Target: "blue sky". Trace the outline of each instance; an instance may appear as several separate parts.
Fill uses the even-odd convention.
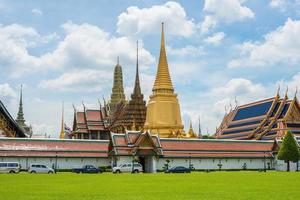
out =
[[[142,89],[147,101],[152,87],[157,65],[160,41],[160,22],[165,21],[168,61],[173,83],[179,98],[183,120],[187,129],[190,118],[197,132],[197,117],[201,116],[202,132],[213,133],[225,114],[225,105],[228,110],[235,105],[234,98],[240,104],[273,96],[280,84],[282,96],[288,86],[290,98],[294,95],[296,86],[300,86],[300,0],[222,0],[168,1],[95,1],[70,1],[24,1],[19,0],[11,1],[0,0],[0,98],[5,104],[12,115],[16,116],[20,84],[24,84],[24,110],[27,123],[33,126],[35,133],[40,134],[46,132],[54,137],[58,136],[61,114],[61,103],[65,101],[65,116],[67,125],[72,126],[73,113],[72,104],[78,109],[82,109],[81,101],[91,108],[97,107],[97,98],[109,98],[112,85],[112,72],[118,56],[123,67],[124,85],[127,98],[132,91],[134,75],[135,57],[135,41],[140,40],[140,61]]]

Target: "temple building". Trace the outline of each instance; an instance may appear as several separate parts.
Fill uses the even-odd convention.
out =
[[[84,110],[82,111],[78,111],[74,108],[73,130],[72,131],[68,136],[70,137],[68,138],[79,139],[93,139],[104,140],[108,139],[109,135],[109,131],[105,124],[105,123],[103,119],[103,112],[101,108],[101,106],[99,110],[95,109],[86,109],[84,105]]]
[[[144,97],[141,91],[140,81],[139,77],[139,73],[138,50],[138,41],[137,43],[137,47],[136,68],[136,72],[135,76],[134,89],[132,95],[131,93],[131,98],[128,103],[124,103],[122,100],[123,103],[119,103],[117,106],[116,112],[111,117],[111,121],[110,130],[114,132],[118,132],[125,133],[126,130],[141,130],[143,129],[146,117],[146,102],[144,101]]]
[[[19,125],[13,118],[5,107],[1,100],[0,101],[0,137],[26,137],[26,134],[24,133],[24,129],[22,129]]]
[[[269,98],[243,105],[238,106],[225,115],[221,123],[216,132],[215,137],[221,139],[250,140],[268,140],[281,139],[284,135],[287,130],[291,130],[296,138],[300,139],[300,106],[296,95],[291,99],[289,99],[287,93],[281,98],[278,91],[275,97]]]
[[[113,112],[115,112],[117,105],[117,104],[121,103],[126,102],[124,91],[123,82],[122,67],[119,63],[119,57],[117,63],[117,64],[114,69],[114,75],[112,91],[111,98],[109,104],[109,114],[113,114]]]
[[[22,130],[23,128],[23,132],[30,137],[32,136],[32,128],[30,124],[30,126],[26,125],[23,111],[23,97],[22,84],[21,86],[20,97],[19,104],[19,108],[16,121],[21,128]]]
[[[184,127],[182,123],[179,103],[177,98],[177,94],[174,93],[174,90],[169,72],[166,53],[165,47],[164,30],[164,24],[162,23],[161,39],[161,43],[159,60],[156,77],[152,91],[152,95],[150,95],[150,99],[147,106],[147,110],[146,119],[145,123],[144,130],[151,132],[151,134],[158,134],[160,138],[180,137],[184,132]]]

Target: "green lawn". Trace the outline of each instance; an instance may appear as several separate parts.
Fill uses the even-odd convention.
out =
[[[211,200],[216,199],[224,200],[225,199],[251,199],[255,200],[266,199],[277,199],[284,200],[291,199],[295,200],[300,198],[300,173],[272,172],[214,172],[208,173],[200,172],[196,172],[191,174],[165,174],[161,173],[155,174],[112,174],[108,173],[100,174],[74,174],[70,173],[50,174],[29,174],[25,173],[15,174],[0,174],[0,200],[75,200],[95,200],[106,199],[111,200],[118,199],[122,200],[131,199],[138,199],[142,200],[151,199],[155,200],[162,199],[174,200],[207,199]]]

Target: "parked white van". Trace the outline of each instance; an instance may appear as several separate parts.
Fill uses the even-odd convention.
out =
[[[47,165],[37,164],[31,164],[28,170],[29,173],[54,173],[54,169],[51,168],[46,166]]]
[[[20,164],[17,162],[0,162],[0,173],[19,173],[20,171]]]
[[[141,164],[139,163],[134,163],[132,167],[132,163],[127,163],[123,164],[119,165],[121,166],[113,167],[113,173],[129,172],[138,173],[143,171],[143,168]]]

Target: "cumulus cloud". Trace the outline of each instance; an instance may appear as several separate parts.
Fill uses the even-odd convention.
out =
[[[42,16],[43,14],[43,13],[40,9],[36,8],[33,8],[31,11],[32,14],[38,16]]]
[[[300,86],[300,72],[299,72],[293,76],[290,80],[281,80],[276,83],[276,85],[278,85],[282,88],[288,88],[289,93],[290,95],[294,95],[294,93],[297,89],[299,92]]]
[[[167,47],[167,51],[168,55],[172,55],[184,57],[187,56],[200,56],[205,54],[205,52],[202,46],[198,46],[198,47],[190,45],[188,45],[181,48],[174,48],[170,46]]]
[[[161,22],[165,22],[168,34],[172,34],[187,37],[192,35],[195,31],[195,25],[192,19],[189,19],[186,14],[185,10],[179,3],[170,1],[162,5],[155,5],[149,8],[139,8],[134,6],[127,8],[126,12],[121,13],[118,17],[117,28],[117,32],[123,35],[127,35],[127,36],[156,33],[159,33],[160,27]]]
[[[5,84],[0,84],[0,96],[5,97],[15,97],[17,96],[16,93],[11,87],[8,83],[3,83]]]
[[[293,20],[288,18],[284,25],[271,32],[264,36],[264,42],[246,42],[239,46],[238,49],[240,53],[240,58],[235,59],[228,63],[228,67],[230,68],[251,66],[258,67],[267,66],[271,66],[275,64],[282,63],[293,65],[300,63],[300,37],[299,39],[300,31],[300,20]]]
[[[114,65],[118,56],[125,65],[133,64],[135,61],[135,56],[136,52],[135,41],[132,41],[126,37],[114,37],[109,34],[98,27],[88,24],[83,24],[79,25],[71,22],[67,22],[61,26],[66,33],[65,38],[59,42],[57,48],[40,56],[31,55],[27,49],[32,48],[39,42],[56,38],[57,35],[50,35],[46,38],[39,35],[35,29],[14,24],[4,27],[0,27],[0,42],[2,46],[0,50],[0,64],[10,71],[13,77],[19,77],[25,74],[50,70],[60,70],[68,68],[80,68],[84,67],[95,68],[101,68],[110,67]],[[148,51],[143,48],[143,43],[140,41],[140,49],[139,58],[144,66],[148,66],[154,62],[154,58]]]
[[[40,82],[39,87],[45,89],[49,89],[58,91],[81,92],[99,92],[102,88],[103,85],[108,85],[110,80],[112,76],[112,71],[96,70],[86,69],[88,70],[76,70],[71,72],[67,72],[63,74],[57,78],[48,80],[44,80]]]
[[[222,41],[224,39],[225,35],[223,32],[219,32],[214,34],[213,35],[206,38],[204,40],[205,43],[215,45],[213,46],[218,46]]]
[[[203,11],[207,13],[202,23],[200,23],[200,27],[201,31],[203,34],[207,33],[217,26],[220,23],[230,23],[238,21],[243,21],[247,19],[254,18],[255,14],[254,13],[251,9],[244,5],[245,1],[241,0],[205,0]]]

